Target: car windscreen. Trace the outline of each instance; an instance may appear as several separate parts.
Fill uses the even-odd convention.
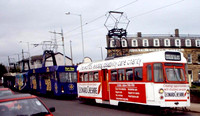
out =
[[[0,102],[0,115],[3,116],[23,116],[21,115],[26,116],[38,116],[38,115],[42,116],[46,114],[49,114],[48,110],[44,107],[44,105],[36,98],[32,98],[34,99],[27,99],[17,100],[2,102]]]

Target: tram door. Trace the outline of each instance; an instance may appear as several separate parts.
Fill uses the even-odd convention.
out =
[[[108,81],[108,70],[104,69],[102,71],[102,100],[109,100],[109,94]]]

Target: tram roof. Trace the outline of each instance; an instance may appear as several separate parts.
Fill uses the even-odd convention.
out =
[[[183,57],[183,53],[175,51],[159,51],[157,52],[153,52],[142,54],[127,56],[122,57],[114,58],[110,60],[99,61],[88,63],[84,63],[79,65],[77,69],[79,71],[88,71],[95,70],[108,69],[123,68],[134,67],[138,67],[143,66],[143,63],[158,62],[170,62],[185,63],[187,62],[185,58]],[[180,53],[181,56],[179,61],[167,60],[166,59],[165,55],[167,52],[170,53]]]
[[[41,73],[52,72],[56,71],[61,72],[76,72],[77,70],[77,66],[47,66],[49,67],[44,67],[33,69],[30,70],[29,73]]]

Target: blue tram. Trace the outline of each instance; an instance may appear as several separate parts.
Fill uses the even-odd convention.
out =
[[[57,64],[53,51],[47,50],[45,50],[43,56],[43,61],[42,66],[41,68],[33,69],[29,70],[28,73],[30,81],[29,85],[32,92],[36,92],[42,94],[52,94],[55,96],[63,96],[61,95],[70,96],[77,96],[77,66],[57,66]],[[53,66],[45,66],[46,60],[50,55],[52,58]]]
[[[48,67],[44,67],[30,70],[29,72],[30,80],[30,89],[31,91],[43,94],[52,94],[56,96],[63,96],[61,95],[68,96],[77,96],[77,66],[50,66]]]
[[[29,60],[22,60],[22,64],[23,62],[22,67],[22,72],[18,73],[20,72],[16,73],[15,78],[15,85],[14,83],[15,90],[20,91],[26,92],[29,91],[29,84],[30,82],[29,75],[28,71],[30,70]],[[25,64],[27,64],[28,68],[29,69],[25,70]]]

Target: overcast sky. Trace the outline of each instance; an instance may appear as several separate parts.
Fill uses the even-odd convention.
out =
[[[174,29],[178,28],[181,35],[182,34],[200,34],[200,0],[0,0],[0,63],[7,65],[8,63],[8,56],[13,60],[18,61],[18,56],[15,54],[20,54],[20,60],[21,58],[21,52],[23,48],[26,53],[28,50],[28,46],[27,42],[29,42],[31,56],[38,55],[43,53],[42,46],[33,47],[33,44],[40,44],[44,41],[51,41],[54,39],[54,35],[48,31],[55,31],[60,33],[62,28],[64,33],[66,54],[67,56],[71,57],[70,52],[69,41],[72,41],[73,58],[76,63],[82,61],[83,56],[82,52],[81,29],[76,27],[80,27],[80,17],[77,15],[65,15],[66,12],[70,12],[73,14],[81,14],[83,23],[83,34],[84,42],[85,56],[91,57],[93,61],[101,60],[101,46],[103,49],[103,57],[106,58],[106,38],[107,30],[104,25],[107,17],[105,16],[108,11],[115,10],[125,13],[128,18],[130,18],[130,23],[127,30],[128,34],[135,34],[140,31],[144,34],[174,34]],[[61,36],[57,35],[56,37],[59,45],[61,43]],[[62,47],[59,46],[58,52],[63,53]]]

